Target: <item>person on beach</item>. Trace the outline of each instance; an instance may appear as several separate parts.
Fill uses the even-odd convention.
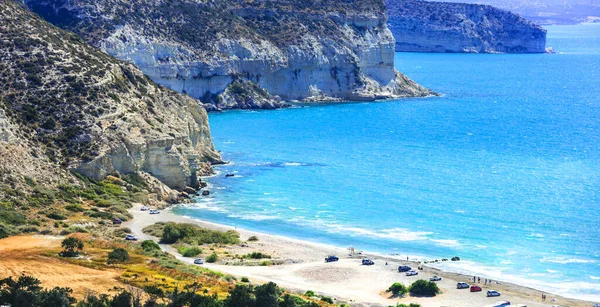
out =
[[[478,281],[476,282],[480,283],[480,277],[478,277]]]

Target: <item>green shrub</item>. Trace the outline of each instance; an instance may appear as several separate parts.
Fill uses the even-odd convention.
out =
[[[110,199],[102,199],[96,202],[96,206],[104,208],[108,208],[110,207],[122,205],[121,204],[118,200],[112,199],[108,198]]]
[[[81,212],[85,211],[81,205],[77,204],[70,204],[66,206],[65,205],[65,209],[72,212]]]
[[[242,282],[248,283],[249,281],[250,280],[246,277],[242,277],[241,279],[241,283]]]
[[[27,220],[25,215],[21,214],[17,212],[13,209],[7,206],[6,207],[0,206],[0,223],[2,223],[14,225],[21,225],[25,224]]]
[[[37,233],[39,232],[39,228],[35,226],[22,225],[24,226],[18,226],[17,230],[22,233]]]
[[[159,245],[155,242],[151,240],[146,240],[141,243],[141,246],[144,251],[148,251],[159,250],[161,249]]]
[[[258,241],[259,240],[256,236],[253,236],[249,237],[247,241]]]
[[[333,299],[329,297],[325,296],[321,297],[321,300],[330,304],[333,304]]]
[[[260,252],[252,252],[252,253],[245,255],[244,254],[244,258],[249,259],[270,259],[271,257],[270,255],[264,254]]]
[[[129,260],[129,256],[128,251],[122,248],[116,248],[108,254],[108,262],[109,264],[121,262],[125,262]]]
[[[305,296],[310,297],[314,297],[315,295],[314,291],[310,290],[307,290],[305,294]]]
[[[164,225],[161,236],[162,242],[169,244],[178,242],[200,244],[218,243],[225,244],[235,244],[239,243],[239,233],[232,230],[224,232],[206,229],[193,224],[183,223],[179,224],[170,222]]]
[[[216,253],[214,251],[211,255],[206,258],[206,262],[209,263],[215,263],[218,259],[218,257]]]
[[[45,215],[47,216],[47,217],[54,220],[65,220],[68,218],[63,215],[59,213],[55,212],[51,212]]]
[[[398,282],[394,282],[388,289],[387,292],[393,292],[391,293],[395,296],[404,296],[408,291],[407,287],[403,284]]]
[[[409,291],[412,296],[429,296],[427,297],[435,296],[440,291],[436,283],[434,282],[423,280],[422,279],[416,281],[409,286]]]
[[[196,247],[180,247],[179,246],[178,251],[182,256],[187,257],[194,257],[202,253],[202,251],[200,248]]]

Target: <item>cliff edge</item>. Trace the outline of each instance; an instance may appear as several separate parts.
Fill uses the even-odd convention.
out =
[[[394,39],[386,24],[387,18],[383,0],[338,1],[334,0],[311,1],[277,0],[272,1],[216,0],[201,1],[187,0],[144,1],[92,0],[25,0],[26,5],[52,23],[75,32],[91,44],[120,59],[133,63],[157,83],[199,99],[215,108],[270,108],[283,106],[283,101],[368,100],[402,97],[418,97],[430,95],[430,91],[418,85],[394,69]],[[232,97],[233,91],[227,91],[235,81],[243,81],[245,90],[255,88],[252,83],[265,90],[266,96],[256,92],[239,97]]]
[[[546,31],[539,26],[511,12],[486,5],[422,1],[418,0],[386,0],[389,17],[388,24],[396,40],[395,50],[402,52],[435,52],[458,53],[544,53],[546,48]]]
[[[0,144],[1,151],[0,168],[2,179],[11,184],[29,176],[49,186],[73,181],[69,169],[74,170],[91,178],[102,179],[110,174],[149,173],[171,188],[181,190],[188,186],[199,185],[197,176],[211,173],[210,164],[222,162],[211,141],[206,111],[194,99],[157,85],[132,64],[120,61],[88,45],[75,34],[59,29],[42,20],[21,5],[11,0],[2,0],[0,4]]]

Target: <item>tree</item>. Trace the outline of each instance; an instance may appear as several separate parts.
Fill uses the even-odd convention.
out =
[[[307,305],[307,302],[301,298],[300,297],[287,294],[286,293],[283,297],[283,301],[279,304],[279,307],[303,307]]]
[[[79,255],[79,251],[83,250],[84,246],[84,242],[79,239],[74,237],[71,237],[64,239],[61,244],[63,248],[63,250],[60,254],[60,256],[65,257],[75,257]]]
[[[408,291],[407,287],[403,284],[398,282],[394,282],[388,289],[387,292],[393,292],[391,293],[395,296],[404,296]]]
[[[129,256],[128,251],[122,248],[116,248],[108,254],[108,263],[110,264],[120,262],[125,262],[129,260]]]
[[[281,295],[281,291],[275,283],[269,281],[269,283],[258,286],[254,289],[254,293],[256,298],[256,307],[277,307],[280,295]]]
[[[68,307],[73,305],[76,301],[71,295],[73,291],[69,288],[56,287],[50,290],[42,290],[38,295],[38,300],[37,307]]]
[[[164,243],[169,244],[177,242],[182,236],[182,234],[177,225],[172,223],[167,223],[164,228],[161,240]]]
[[[411,295],[414,296],[435,296],[440,291],[436,283],[434,282],[423,280],[422,279],[416,281],[410,286],[409,290]]]
[[[115,296],[112,301],[110,305],[110,307],[132,307],[132,294],[126,291],[122,291],[122,292],[116,295]]]
[[[251,307],[255,306],[255,300],[252,294],[253,291],[252,286],[241,284],[237,284],[229,293],[229,297],[225,301],[225,305],[228,307]]]
[[[16,280],[10,277],[0,280],[0,305],[6,305],[26,307],[32,307],[36,305],[37,295],[41,290],[40,281],[34,277],[22,275]]]
[[[111,302],[109,297],[104,294],[99,295],[101,296],[96,296],[96,295],[92,293],[88,293],[85,298],[81,301],[77,303],[76,307],[109,307]]]

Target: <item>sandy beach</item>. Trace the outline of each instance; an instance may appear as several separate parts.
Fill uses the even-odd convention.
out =
[[[443,271],[425,266],[418,276],[408,276],[397,271],[398,265],[407,265],[417,269],[418,263],[403,261],[393,257],[365,253],[351,257],[347,249],[236,228],[243,242],[253,235],[260,239],[256,242],[247,242],[227,248],[231,254],[245,254],[256,251],[266,253],[284,264],[268,266],[251,266],[216,264],[204,264],[208,268],[238,277],[248,277],[252,282],[259,283],[272,281],[289,290],[301,293],[311,289],[318,294],[326,295],[357,306],[387,306],[399,303],[418,303],[425,307],[454,306],[486,306],[499,301],[510,301],[513,305],[522,304],[528,306],[593,306],[592,302],[570,299],[547,293],[547,300],[542,302],[542,291],[499,281],[498,284],[485,285],[483,277],[479,284],[484,291],[471,293],[468,289],[456,289],[456,282],[466,282],[473,285],[472,277]],[[142,229],[157,222],[179,222],[194,223],[202,227],[218,230],[229,230],[235,228],[176,215],[168,209],[155,216],[141,210],[139,204],[129,211],[135,216],[132,221],[125,223],[140,240],[157,239],[144,234]],[[419,279],[428,279],[435,275],[441,276],[442,280],[437,282],[442,292],[435,297],[416,297],[392,298],[385,291],[393,282],[401,282],[407,285]],[[176,256],[181,261],[192,264],[194,259],[182,257],[176,250],[167,245],[161,245],[162,248]],[[341,261],[326,264],[323,259],[328,255],[337,255]],[[486,291],[491,289],[496,290],[503,294],[499,297],[486,298]],[[361,266],[361,260],[364,256],[374,260],[375,266]]]

